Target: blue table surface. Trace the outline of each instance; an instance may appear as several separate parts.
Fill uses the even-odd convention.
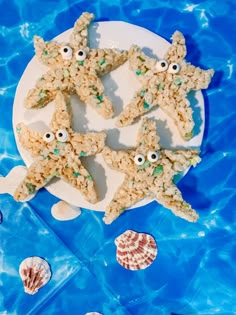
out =
[[[206,112],[206,125],[201,151],[202,162],[182,179],[178,185],[184,197],[200,213],[200,220],[194,225],[177,217],[155,202],[126,213],[109,226],[104,225],[101,213],[82,209],[82,215],[75,220],[63,222],[54,219],[50,213],[51,206],[59,200],[43,189],[29,203],[16,203],[10,195],[4,194],[0,195],[0,209],[4,218],[0,228],[0,314],[70,314],[83,315],[87,312],[97,311],[105,315],[159,315],[236,314],[236,268],[236,242],[234,229],[236,228],[235,194],[236,128],[236,77],[235,73],[236,57],[236,4],[234,0],[209,1],[191,0],[176,1],[134,0],[89,1],[64,0],[32,1],[0,0],[0,176],[6,176],[13,166],[24,164],[16,147],[12,126],[12,109],[16,88],[23,71],[34,54],[32,39],[35,33],[49,40],[71,27],[83,11],[94,12],[97,21],[121,20],[147,28],[169,40],[174,31],[178,29],[188,38],[188,51],[187,60],[203,68],[215,68],[215,74],[209,89],[203,92]],[[159,248],[158,257],[149,268],[136,272],[126,270],[116,263],[114,238],[128,229],[150,233],[155,237]],[[24,258],[33,255],[43,256],[50,264],[53,272],[52,280],[34,296],[25,294],[18,272],[19,265]]]

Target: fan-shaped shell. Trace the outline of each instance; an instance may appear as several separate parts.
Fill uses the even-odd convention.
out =
[[[117,247],[116,257],[118,262],[125,268],[131,270],[138,270],[147,268],[155,259],[157,255],[157,246],[155,240],[151,235],[143,233],[139,233],[131,230],[128,230],[122,234],[115,239],[115,243]]]
[[[19,273],[23,283],[25,292],[32,295],[38,292],[39,289],[43,286],[50,280],[51,276],[51,272],[50,267],[46,260],[42,259],[41,257],[33,256],[34,257],[29,257],[23,260],[20,265],[19,268]]]

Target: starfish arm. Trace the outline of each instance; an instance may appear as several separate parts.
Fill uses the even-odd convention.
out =
[[[88,28],[91,22],[94,18],[94,15],[87,12],[84,12],[77,20],[74,25],[74,27],[70,36],[69,42],[71,47],[75,49],[82,49],[87,47],[88,43]]]
[[[173,212],[175,215],[180,217],[190,222],[196,222],[199,216],[198,215],[194,209],[192,209],[191,205],[184,201],[181,193],[179,189],[172,183],[164,182],[166,183],[162,183],[161,187],[158,185],[150,189],[155,196],[158,202],[159,203]]]
[[[54,41],[45,42],[42,38],[38,36],[34,36],[34,45],[36,56],[41,63],[49,67],[53,68],[58,67],[58,63],[63,63],[63,60],[61,55],[59,51],[61,46],[61,45]]]
[[[103,85],[101,81],[95,74],[91,73],[87,73],[86,75],[79,78],[78,83],[77,85],[76,83],[76,92],[79,98],[86,104],[93,107],[99,115],[100,115],[106,119],[108,119],[112,117],[114,112],[113,109],[112,104],[110,100],[104,93],[104,89]]]
[[[28,168],[26,176],[17,188],[14,194],[14,199],[18,201],[22,201],[35,192],[46,185],[54,176],[58,176],[57,167],[57,166],[54,161],[50,160],[37,160]]]
[[[131,177],[130,179],[127,175],[125,179],[125,180],[115,193],[112,200],[106,209],[104,218],[103,219],[106,224],[110,224],[111,223],[118,217],[128,208],[137,202],[145,197],[145,193],[137,187],[136,187],[135,183]]]
[[[62,69],[50,70],[38,80],[34,88],[29,90],[28,94],[24,102],[24,106],[27,108],[41,108],[45,106],[54,99],[58,91],[60,90],[70,94],[74,93],[74,87],[67,76],[65,74]]]
[[[177,172],[181,172],[187,169],[192,165],[192,166],[196,166],[201,160],[201,158],[199,156],[199,150],[197,149],[193,150],[189,150],[185,149],[187,150],[164,150],[164,152],[165,156],[169,159],[172,165],[172,168]]]
[[[170,47],[164,57],[164,59],[168,60],[169,63],[175,62],[178,63],[182,61],[186,55],[187,52],[185,43],[185,39],[182,33],[178,31],[177,31],[172,35],[171,40],[172,38],[172,43]]]
[[[136,91],[135,95],[131,101],[118,116],[116,122],[117,127],[122,127],[127,126],[133,123],[135,119],[136,118],[144,114],[150,110],[156,104],[151,101],[155,99],[155,94],[147,88],[141,88],[137,93]]]
[[[160,139],[157,133],[157,130],[155,121],[148,119],[143,119],[141,126],[139,129],[137,139],[137,145],[139,149],[138,151],[141,153],[146,155],[149,150],[152,151],[156,151],[160,149],[160,144],[159,146]]]
[[[104,147],[105,144],[106,134],[105,132],[90,132],[92,133],[82,134],[76,133],[72,134],[71,139],[71,143],[76,153],[80,156],[88,156],[97,154],[97,153],[101,152]]]
[[[198,67],[196,67],[188,63],[183,67],[181,73],[185,79],[185,85],[189,92],[191,90],[196,90],[207,89],[209,85],[214,74],[214,70],[212,69],[204,70]]]
[[[129,53],[129,65],[131,70],[134,71],[138,79],[142,82],[144,82],[149,75],[153,68],[154,68],[156,61],[155,59],[149,57],[141,51],[141,49],[136,45],[134,45],[130,48]]]
[[[43,136],[41,132],[34,131],[32,130],[23,123],[19,123],[18,125],[17,123],[16,129],[18,136],[19,141],[20,143],[26,150],[30,151],[31,154],[34,158],[34,156],[38,156],[43,149],[45,145],[43,138]]]
[[[68,159],[63,162],[64,166],[61,170],[61,178],[75,188],[79,190],[85,199],[89,202],[95,204],[98,200],[97,192],[96,190],[95,183],[92,178],[91,176],[85,168],[81,163],[81,162],[78,158],[78,157],[73,156],[75,157],[70,158],[70,160]]]
[[[53,131],[57,131],[60,129],[69,129],[71,128],[72,120],[72,110],[69,101],[69,96],[66,94],[64,94],[60,91],[58,91],[55,98],[55,110],[52,118],[50,124],[50,126]]]
[[[120,171],[126,173],[129,169],[129,173],[132,173],[134,166],[135,165],[133,160],[134,156],[131,151],[125,150],[127,151],[121,150],[113,150],[107,146],[105,146],[102,152],[104,160],[109,167],[115,170]]]
[[[94,68],[99,76],[102,76],[108,73],[117,68],[124,63],[128,58],[128,52],[123,50],[113,49],[91,49],[89,53],[89,60],[90,66]],[[86,62],[85,60],[85,64],[86,66]]]

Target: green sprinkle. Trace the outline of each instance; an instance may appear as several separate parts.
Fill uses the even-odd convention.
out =
[[[78,65],[82,65],[83,66],[84,65],[84,61],[77,61]]]
[[[140,56],[137,57],[140,61],[145,62],[145,59]]]
[[[139,166],[140,171],[141,170],[146,168],[150,166],[150,162],[149,161],[145,161],[142,165]]]
[[[46,97],[46,95],[47,95],[45,90],[43,89],[41,89],[39,93],[40,100],[41,99]]]
[[[16,131],[18,135],[19,133],[20,135],[21,129],[20,127],[16,127]]]
[[[201,160],[202,159],[198,156],[196,156],[190,159],[190,163],[193,167],[194,166],[200,162]]]
[[[183,204],[183,208],[188,209],[190,208],[190,205],[188,203],[184,202]]]
[[[60,155],[60,150],[56,148],[53,150],[54,154],[59,155]]]
[[[140,75],[141,74],[141,70],[137,70],[136,73],[136,75]]]
[[[158,165],[158,167],[157,165],[153,171],[152,176],[156,177],[160,175],[163,171],[163,166],[162,165]]]
[[[72,174],[76,177],[80,176],[81,174],[79,172],[75,172]]]
[[[182,80],[179,78],[175,78],[174,83],[177,85],[181,85],[182,84]]]
[[[48,55],[48,51],[47,50],[43,50],[43,55]]]
[[[142,90],[140,93],[141,96],[144,96],[146,92],[146,90]]]
[[[157,89],[159,90],[163,90],[165,86],[164,84],[157,84]]]
[[[81,151],[79,155],[81,157],[83,157],[87,155],[87,153],[83,151]]]
[[[29,194],[33,194],[35,192],[36,188],[36,186],[30,183],[27,183],[25,184],[28,190]]]
[[[143,106],[145,109],[149,109],[150,105],[148,103],[144,102]]]
[[[88,175],[87,178],[88,180],[92,180],[92,176],[90,175]]]
[[[102,102],[103,98],[103,96],[102,95],[98,95],[97,98],[99,101],[100,102]]]
[[[106,63],[106,61],[107,60],[103,59],[100,61],[100,65],[102,65]]]

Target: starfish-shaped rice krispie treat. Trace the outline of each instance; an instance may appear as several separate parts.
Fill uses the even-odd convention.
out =
[[[80,17],[75,23],[68,43],[58,43],[54,41],[45,42],[42,38],[35,36],[34,43],[36,55],[40,62],[49,67],[51,69],[37,81],[35,88],[31,89],[26,97],[24,105],[28,108],[39,108],[44,106],[54,99],[58,90],[71,94],[76,93],[81,101],[88,105],[92,106],[98,113],[107,119],[113,117],[113,107],[111,101],[104,93],[104,87],[99,77],[108,73],[116,68],[127,60],[128,55],[128,51],[121,51],[117,49],[99,49],[101,48],[92,49],[88,47],[88,28],[95,15],[85,12]]]
[[[141,50],[138,46],[132,46],[129,52],[129,57],[130,67],[136,74],[137,78],[141,81],[142,87],[135,95],[130,104],[126,106],[117,119],[117,125],[122,127],[129,125],[138,117],[144,114],[154,107],[158,105],[174,120],[183,139],[188,140],[193,136],[193,131],[194,123],[192,115],[192,111],[189,100],[187,98],[188,93],[193,90],[195,91],[207,88],[214,73],[213,69],[207,70],[203,70],[185,61],[186,50],[185,39],[181,32],[177,31],[172,35],[172,44],[163,59],[158,61],[154,58],[150,58],[145,54]]]
[[[192,209],[191,205],[184,201],[181,193],[174,183],[173,180],[174,175],[186,170],[192,165],[196,165],[200,160],[198,154],[198,150],[166,150],[160,147],[159,142],[159,137],[156,132],[156,123],[152,120],[144,119],[138,134],[137,141],[137,147],[129,150],[120,150],[116,151],[106,146],[103,150],[103,157],[110,168],[126,174],[123,182],[116,192],[106,210],[104,220],[108,225],[124,212],[128,208],[145,197],[150,196],[154,197],[160,204],[169,209],[176,215],[191,222],[195,222],[198,218],[198,214]]]
[[[30,151],[32,156],[35,160],[29,168],[25,177],[16,190],[14,196],[15,200],[25,200],[28,196],[46,185],[52,178],[57,177],[62,179],[80,191],[86,200],[95,204],[98,200],[95,184],[91,176],[81,162],[80,157],[94,155],[100,152],[104,146],[106,135],[104,132],[93,132],[85,134],[81,134],[73,131],[71,127],[72,119],[72,114],[71,107],[68,100],[68,96],[64,95],[59,91],[55,99],[56,108],[50,123],[51,130],[44,133],[32,130],[23,123],[17,124],[17,132],[19,137],[19,141],[24,148]]]

